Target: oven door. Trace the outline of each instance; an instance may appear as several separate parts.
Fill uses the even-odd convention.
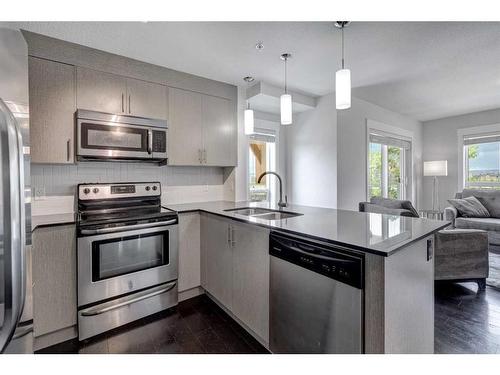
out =
[[[78,306],[81,307],[104,300],[120,296],[177,279],[178,273],[178,225],[162,225],[157,227],[100,234],[78,238]]]
[[[93,120],[77,119],[77,155],[79,159],[153,159],[152,143],[153,143],[152,131],[149,127]]]

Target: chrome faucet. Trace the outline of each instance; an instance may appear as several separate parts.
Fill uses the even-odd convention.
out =
[[[277,173],[269,171],[267,171],[263,173],[258,177],[257,183],[260,183],[262,178],[266,175],[269,174],[273,175],[277,177],[279,182],[279,190],[280,198],[277,204],[280,208],[286,207],[287,205],[287,197],[285,194],[285,201],[283,202],[282,180],[282,179]]]

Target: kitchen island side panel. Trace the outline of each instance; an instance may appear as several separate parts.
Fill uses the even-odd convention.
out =
[[[385,328],[384,353],[429,354],[434,353],[434,260],[432,255],[428,260],[428,240],[433,254],[434,234],[410,245],[385,259],[385,277],[384,299],[385,309],[384,324]]]

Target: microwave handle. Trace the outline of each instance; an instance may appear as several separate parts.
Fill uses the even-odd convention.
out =
[[[153,148],[153,134],[152,130],[148,129],[147,138],[147,144],[148,142],[147,150],[148,154],[152,154]]]

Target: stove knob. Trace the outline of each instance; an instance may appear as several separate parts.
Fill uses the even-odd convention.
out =
[[[99,189],[98,188],[94,188],[93,191],[93,193],[97,194],[99,191]]]
[[[153,186],[152,188],[154,192],[155,191],[157,190],[157,186]]]
[[[88,188],[84,188],[83,190],[84,194],[89,194],[90,193],[90,189]]]
[[[150,191],[150,186],[146,186],[145,190],[148,191]]]

